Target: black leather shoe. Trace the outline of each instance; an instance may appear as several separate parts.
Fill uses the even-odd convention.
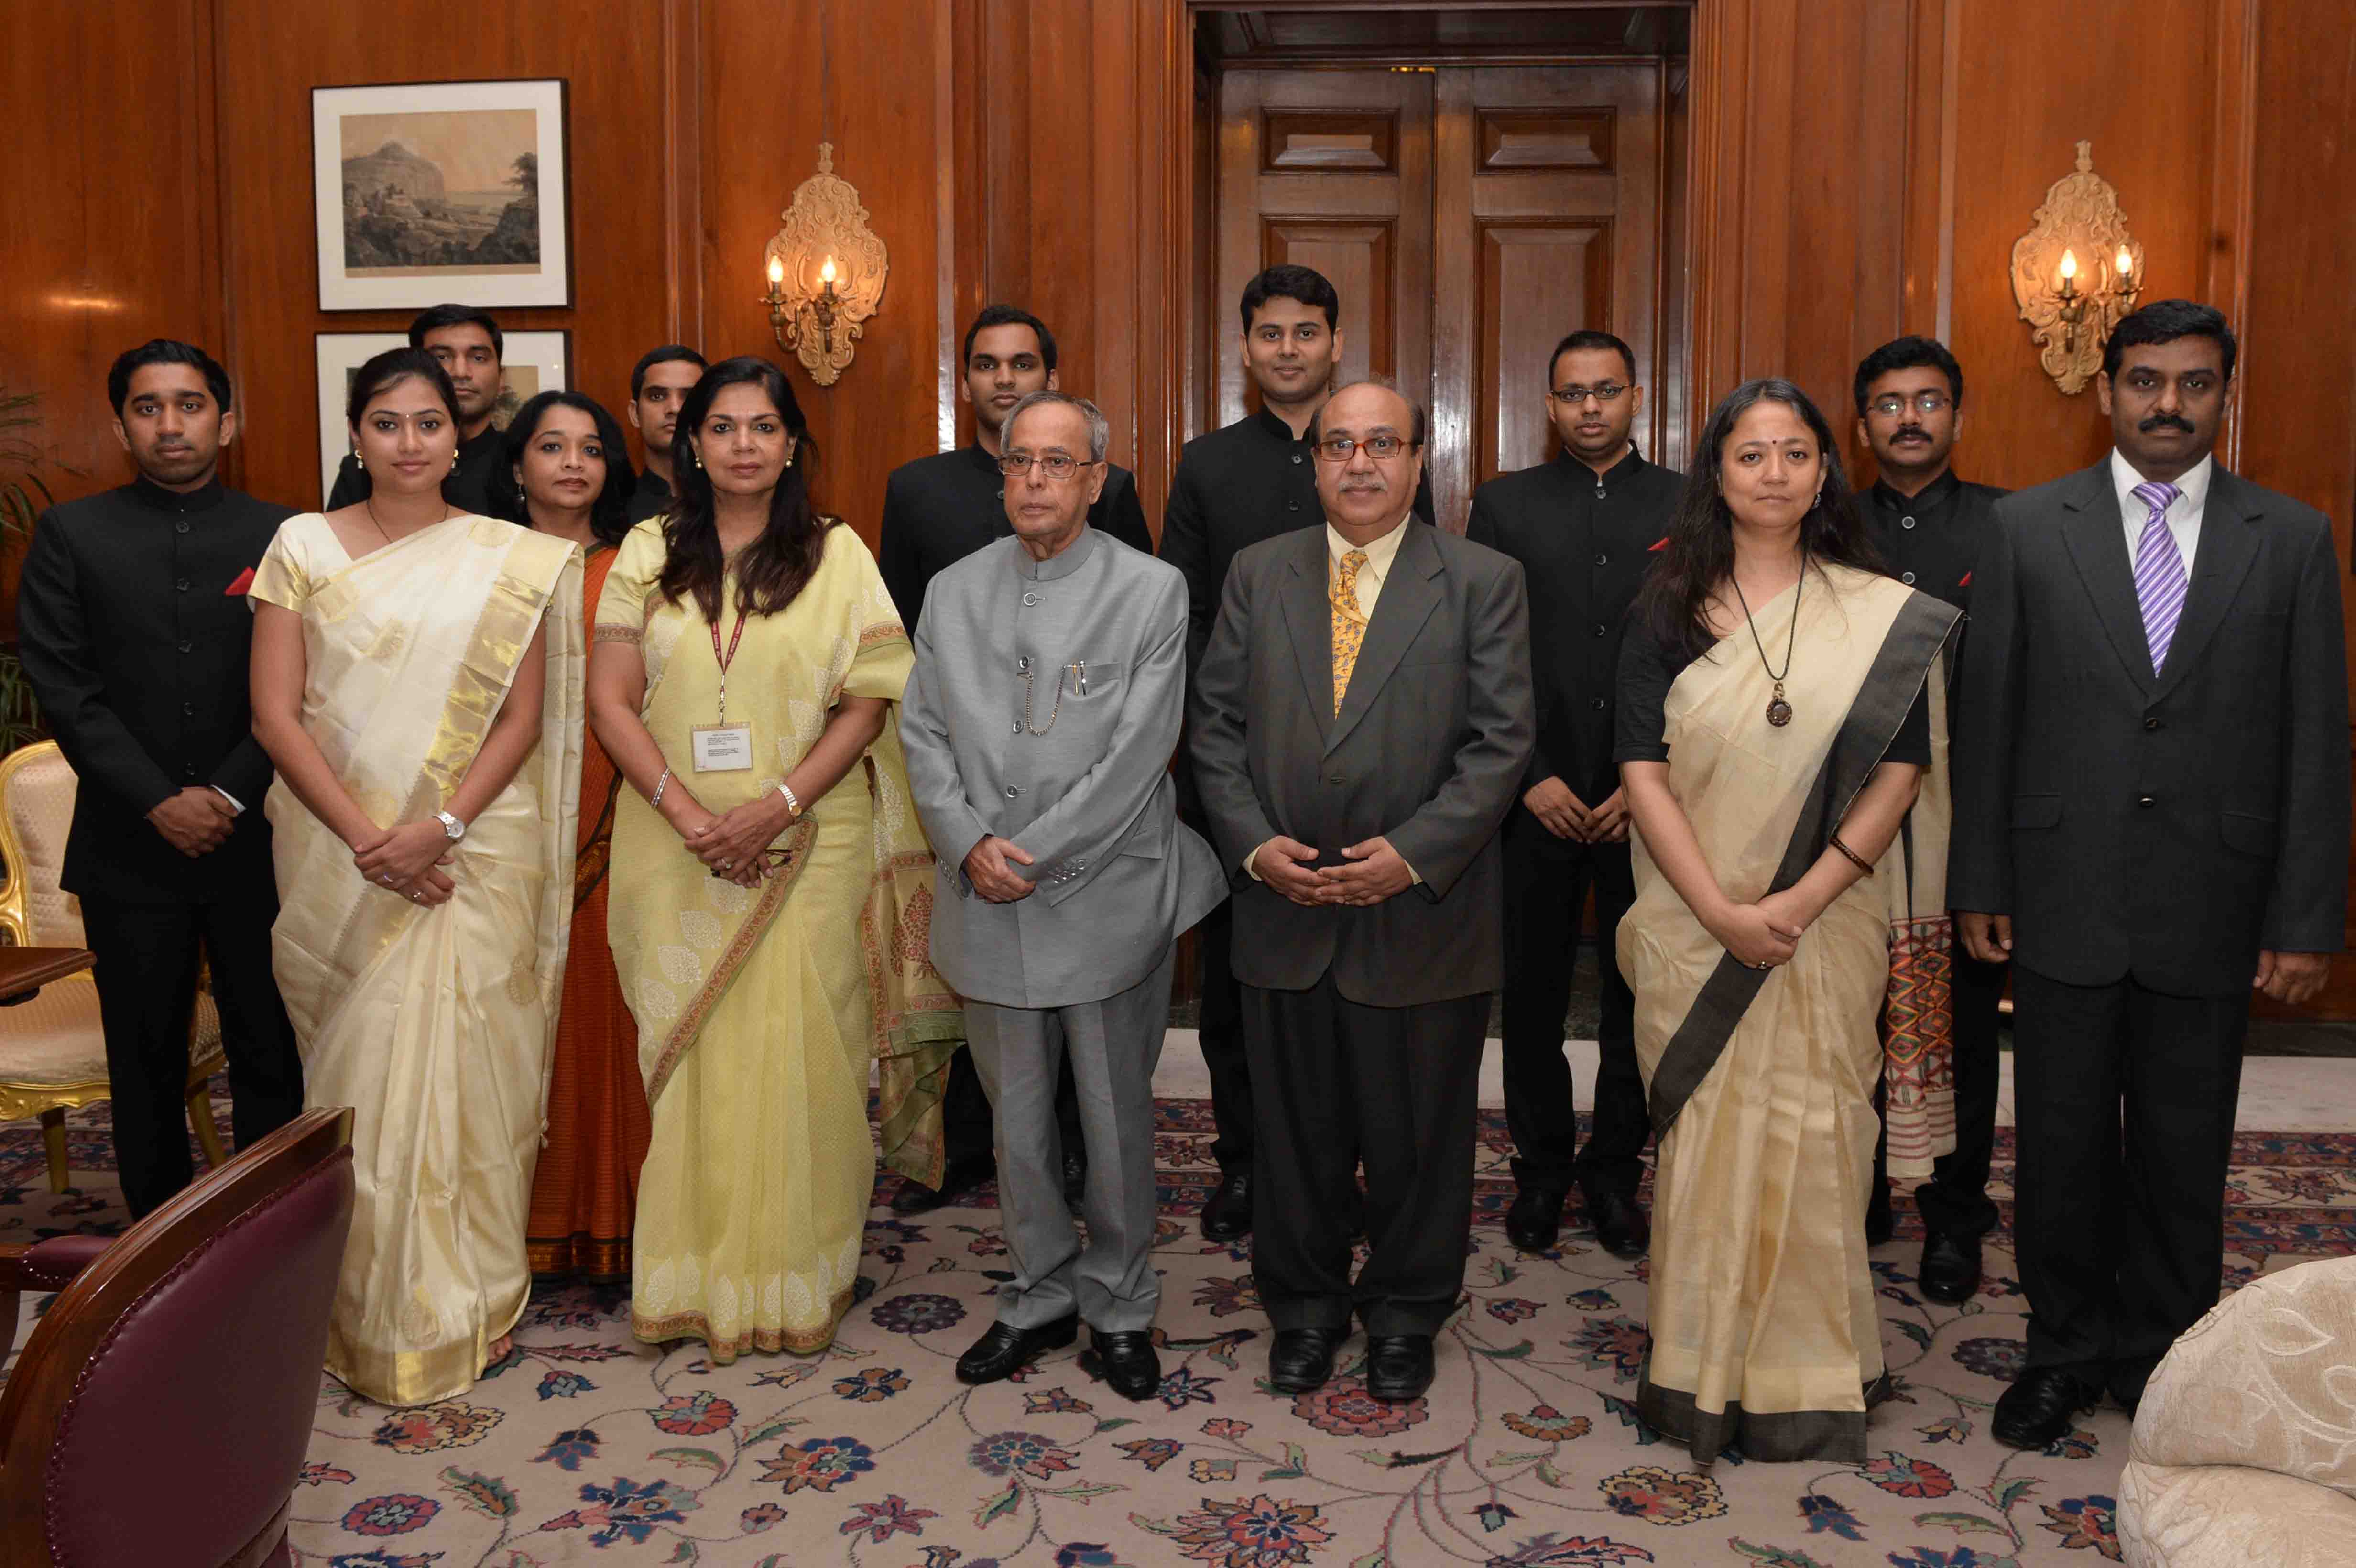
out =
[[[1366,1392],[1377,1400],[1402,1402],[1419,1398],[1430,1389],[1435,1375],[1434,1341],[1430,1335],[1369,1336],[1365,1380]]]
[[[1155,1395],[1163,1376],[1149,1331],[1108,1331],[1092,1328],[1090,1348],[1082,1351],[1077,1360],[1082,1371],[1103,1380],[1115,1392],[1130,1401],[1142,1401]]]
[[[1277,1329],[1270,1351],[1269,1382],[1282,1392],[1297,1394],[1313,1392],[1329,1381],[1333,1373],[1336,1350],[1345,1336],[1344,1330],[1319,1328]]]
[[[1588,1213],[1601,1244],[1612,1256],[1627,1262],[1642,1256],[1648,1251],[1651,1232],[1647,1217],[1632,1194],[1612,1190],[1586,1193]]]
[[[1003,1323],[996,1323],[957,1360],[956,1374],[960,1381],[969,1384],[984,1384],[1002,1380],[1047,1351],[1070,1346],[1076,1338],[1078,1320],[1076,1313],[1027,1331]]]
[[[1961,1305],[1976,1294],[1982,1276],[1981,1242],[1978,1237],[1961,1237],[1933,1232],[1926,1236],[1916,1277],[1924,1296],[1946,1305]]]
[[[1869,1199],[1865,1225],[1866,1240],[1869,1247],[1877,1247],[1890,1242],[1894,1233],[1894,1212],[1888,1195],[1887,1183],[1882,1183]]]
[[[2071,1372],[2056,1368],[2039,1368],[2024,1372],[1996,1403],[1990,1432],[1998,1441],[2018,1449],[2040,1451],[2069,1434],[2077,1415],[2097,1404],[2102,1390]]]
[[[1076,1151],[1065,1154],[1062,1169],[1063,1194],[1068,1209],[1076,1215],[1080,1211],[1084,1202],[1087,1166],[1086,1157]]]
[[[1518,1190],[1505,1218],[1506,1235],[1514,1246],[1526,1253],[1541,1253],[1556,1244],[1566,1191],[1527,1186]]]
[[[957,1158],[947,1164],[941,1187],[937,1189],[905,1179],[889,1204],[891,1213],[905,1217],[930,1211],[963,1197],[996,1175],[995,1157],[985,1155]]]
[[[1248,1171],[1225,1172],[1216,1189],[1204,1206],[1201,1215],[1201,1232],[1207,1240],[1222,1243],[1233,1242],[1252,1230],[1252,1198],[1251,1177]]]

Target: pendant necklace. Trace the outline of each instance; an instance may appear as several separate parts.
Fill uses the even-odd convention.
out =
[[[1797,617],[1801,592],[1804,586],[1807,558],[1804,549],[1799,581],[1795,582],[1791,633],[1787,640],[1786,658],[1783,671],[1777,672],[1769,662],[1738,578],[1730,571],[1730,581],[1735,587],[1762,666],[1773,684],[1772,696],[1764,715],[1771,727],[1787,727],[1793,716],[1793,709],[1784,694],[1784,679],[1790,673],[1795,650]]]

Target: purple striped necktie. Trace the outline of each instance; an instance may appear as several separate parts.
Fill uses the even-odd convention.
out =
[[[2188,578],[2183,560],[2167,520],[2168,507],[2182,493],[2172,485],[2147,482],[2135,486],[2131,493],[2149,508],[2134,561],[2134,578],[2155,677],[2162,671],[2187,596]]]

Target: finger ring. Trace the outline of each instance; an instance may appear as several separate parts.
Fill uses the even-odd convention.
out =
[[[384,885],[391,886],[394,885],[394,879],[389,874],[382,874],[380,880]]]
[[[417,891],[412,891],[410,895],[412,899],[422,902],[423,899],[422,893]]]
[[[733,859],[724,859],[720,862],[722,869],[733,869],[734,864]]]

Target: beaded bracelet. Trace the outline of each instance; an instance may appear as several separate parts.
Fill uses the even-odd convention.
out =
[[[672,769],[667,765],[663,770],[652,793],[649,801],[650,805],[659,806],[672,775]]]

